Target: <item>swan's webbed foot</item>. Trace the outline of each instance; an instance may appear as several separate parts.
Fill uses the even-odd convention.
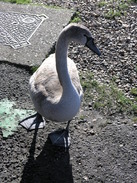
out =
[[[37,113],[33,115],[29,117],[28,117],[20,122],[19,123],[19,124],[29,131],[32,130],[43,128],[45,127],[45,122],[42,117],[39,113]]]
[[[55,131],[50,133],[48,136],[51,141],[52,144],[56,146],[64,147],[65,148],[69,148],[70,144],[70,140],[69,129],[68,131],[70,121],[68,121],[68,125],[67,125],[66,129],[59,129]]]

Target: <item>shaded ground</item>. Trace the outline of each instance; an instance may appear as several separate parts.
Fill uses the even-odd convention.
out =
[[[2,138],[2,132],[0,132],[0,162],[0,182],[5,183],[48,183],[77,183],[81,182],[100,183],[110,183],[114,182],[127,183],[136,183],[137,179],[136,175],[137,169],[137,126],[134,121],[124,114],[115,114],[111,116],[106,115],[93,110],[85,100],[84,103],[79,114],[72,122],[70,126],[71,142],[71,146],[68,151],[63,149],[52,147],[50,143],[47,139],[49,133],[60,126],[62,127],[66,124],[60,124],[47,122],[45,129],[43,130],[28,132],[22,128],[18,128],[18,131],[8,138]],[[83,48],[75,46],[74,44],[70,46],[69,54],[78,63],[79,69],[83,71],[92,70],[95,74],[97,80],[106,82],[110,80],[112,76],[121,76],[117,82],[118,87],[122,89],[126,94],[130,96],[130,87],[136,87],[136,74],[135,66],[137,66],[136,53],[136,43],[134,43],[136,39],[135,29],[136,27],[134,10],[135,12],[135,5],[131,7],[127,13],[128,17],[124,17],[118,18],[123,22],[122,27],[117,27],[117,20],[114,19],[110,20],[103,19],[103,15],[95,16],[96,13],[102,12],[97,5],[90,2],[81,1],[81,3],[68,1],[66,3],[61,2],[57,3],[53,1],[48,1],[50,5],[55,4],[62,6],[72,7],[74,4],[80,12],[82,19],[82,23],[87,25],[92,30],[90,26],[93,21],[96,25],[93,28],[93,33],[100,44],[104,57],[100,59],[96,57]],[[16,107],[20,108],[33,109],[28,92],[28,81],[31,74],[29,68],[23,68],[19,66],[1,62],[0,65],[0,99],[7,98],[16,102]],[[130,41],[133,47],[129,44],[124,47],[127,34],[130,35]],[[127,24],[129,26],[126,30],[123,28],[123,24]],[[123,49],[124,53],[124,57],[118,53]],[[121,43],[115,37],[123,38]],[[116,34],[116,26],[119,31]],[[91,64],[90,60],[94,60]],[[101,64],[98,62],[101,60]]]

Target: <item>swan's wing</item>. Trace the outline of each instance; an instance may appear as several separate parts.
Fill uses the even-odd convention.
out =
[[[41,100],[42,101],[46,99],[46,101],[50,101],[52,103],[57,103],[60,99],[62,95],[62,87],[60,84],[57,73],[56,69],[55,58],[55,54],[52,54],[44,61],[38,69],[32,76],[29,83],[30,85],[30,92],[33,102],[37,102],[37,99],[39,104]],[[81,97],[82,97],[83,91],[81,86],[77,68],[76,67],[75,63],[69,57],[68,60],[68,70],[73,84]]]
[[[30,84],[30,93],[33,101],[36,100],[41,100],[43,101],[45,99],[50,102],[55,103],[59,100],[62,94],[62,88],[60,84],[56,70],[55,61],[55,55],[53,54],[45,60],[38,69],[32,76],[30,79],[29,86]]]

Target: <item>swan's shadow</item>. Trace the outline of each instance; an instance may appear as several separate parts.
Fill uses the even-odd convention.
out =
[[[25,166],[23,172],[21,183],[73,183],[72,168],[69,161],[70,159],[69,150],[64,150],[66,149],[59,148],[52,146],[48,138],[39,156],[35,159],[34,158],[35,148],[37,133],[37,129],[34,134],[33,140],[31,146],[29,153],[28,161]]]

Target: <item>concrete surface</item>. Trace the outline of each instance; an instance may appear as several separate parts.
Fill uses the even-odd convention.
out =
[[[55,43],[60,32],[65,25],[67,25],[73,15],[74,12],[72,10],[57,8],[52,8],[40,5],[21,5],[6,3],[0,2],[0,12],[9,13],[19,13],[19,16],[23,14],[23,16],[28,15],[38,17],[43,17],[42,22],[40,22],[38,27],[37,28],[32,34],[29,40],[29,44],[25,44],[27,45],[16,49],[8,45],[4,45],[0,39],[0,43],[1,41],[0,48],[0,61],[6,61],[18,64],[26,65],[31,66],[36,65],[40,65],[45,58],[46,56],[51,50]],[[16,30],[13,29],[13,31],[8,28],[9,30],[8,34],[12,33],[15,34],[18,28],[16,25],[10,25],[10,23],[15,24],[17,23],[11,21],[7,27],[10,26],[16,26]],[[2,38],[3,31],[7,32],[6,31],[3,27],[3,18],[0,18],[0,28],[4,30],[0,29],[1,35]],[[8,15],[5,15],[6,19]],[[15,16],[15,20],[16,22],[16,18]],[[31,18],[32,20],[33,22],[33,18]]]

